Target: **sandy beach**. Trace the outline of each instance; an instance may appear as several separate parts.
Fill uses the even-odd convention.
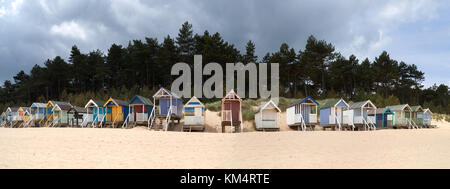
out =
[[[184,169],[197,168],[349,168],[450,168],[450,124],[446,122],[433,122],[440,127],[432,129],[357,131],[319,131],[309,132],[287,131],[288,128],[282,128],[280,132],[212,133],[216,126],[210,125],[205,132],[186,133],[171,131],[167,132],[157,131],[149,131],[142,127],[131,129],[81,128],[0,128],[0,168],[180,168]]]

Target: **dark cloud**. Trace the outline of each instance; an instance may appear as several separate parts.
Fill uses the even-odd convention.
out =
[[[284,41],[297,50],[303,48],[307,37],[312,34],[319,38],[333,43],[346,57],[353,53],[361,59],[368,57],[372,59],[383,50],[388,50],[394,58],[416,64],[427,73],[427,86],[434,82],[449,84],[450,77],[438,70],[427,68],[427,64],[440,65],[442,60],[448,62],[449,52],[444,52],[450,33],[450,28],[440,27],[447,18],[448,3],[439,1],[425,1],[421,0],[411,1],[308,1],[239,1],[235,0],[229,1],[142,1],[136,0],[118,1],[90,1],[86,0],[60,1],[44,1],[0,0],[0,81],[11,79],[14,74],[21,70],[29,71],[34,64],[42,64],[47,59],[59,55],[67,59],[72,45],[76,44],[84,52],[99,49],[105,52],[112,43],[127,45],[129,40],[147,37],[156,37],[161,40],[167,35],[176,36],[179,28],[185,20],[193,24],[195,32],[201,33],[205,30],[212,32],[218,32],[228,41],[235,44],[237,48],[243,50],[247,41],[252,40],[256,43],[257,53],[261,58],[267,52],[275,52]],[[421,50],[424,44],[430,45],[433,50]],[[425,36],[425,33],[433,32],[434,36]],[[428,41],[437,41],[437,44],[429,44]],[[411,51],[422,53],[412,55]],[[439,38],[448,38],[444,42]],[[403,27],[411,27],[416,29],[407,29]],[[419,37],[426,38],[421,41]],[[421,61],[433,61],[425,63]],[[436,47],[444,46],[440,49]]]

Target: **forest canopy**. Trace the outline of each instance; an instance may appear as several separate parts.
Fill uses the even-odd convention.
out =
[[[199,54],[203,56],[203,63],[216,62],[220,64],[242,62],[276,63],[280,63],[280,96],[288,98],[298,98],[309,96],[319,99],[332,98],[343,98],[347,100],[356,101],[370,99],[380,107],[402,103],[407,103],[411,105],[421,105],[426,108],[431,108],[433,112],[444,113],[450,113],[448,102],[450,100],[449,87],[443,84],[426,88],[421,84],[424,80],[424,73],[418,69],[416,65],[392,59],[387,51],[383,51],[371,61],[368,57],[360,61],[354,54],[347,57],[336,51],[334,45],[311,35],[307,39],[305,48],[291,47],[286,43],[282,43],[277,52],[267,52],[264,57],[258,57],[255,52],[257,42],[249,40],[246,45],[245,52],[241,52],[232,44],[225,41],[219,33],[210,33],[205,30],[202,34],[194,33],[191,23],[186,22],[180,27],[177,37],[166,36],[161,42],[156,38],[147,37],[143,40],[132,40],[125,46],[113,43],[106,52],[95,50],[84,53],[75,45],[71,48],[69,59],[65,60],[59,56],[46,60],[42,66],[36,64],[28,73],[23,70],[19,72],[10,80],[6,80],[0,88],[0,107],[3,112],[8,106],[30,106],[32,102],[45,102],[51,99],[69,101],[74,105],[83,106],[91,98],[106,100],[110,96],[127,100],[136,94],[151,97],[152,93],[160,87],[170,88],[170,84],[176,77],[170,75],[171,66],[178,62],[184,62],[193,66],[193,56]]]

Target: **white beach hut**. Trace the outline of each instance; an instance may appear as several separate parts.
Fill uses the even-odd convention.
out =
[[[264,103],[260,106],[256,112],[255,117],[255,121],[256,129],[259,130],[279,130],[280,128],[280,113],[281,111],[275,103],[271,100],[265,103]]]
[[[374,114],[370,114],[370,112],[372,112],[376,111],[377,107],[369,100],[365,101],[363,101],[350,104],[348,110],[345,110],[343,115],[344,117],[343,121],[344,125],[348,125],[352,127],[352,129],[359,128],[357,129],[363,128],[366,130],[375,130],[376,128],[376,118]]]
[[[286,110],[286,117],[287,125],[290,127],[297,127],[297,130],[298,129],[306,130],[307,127],[313,128],[311,129],[314,130],[314,128],[317,124],[317,109],[319,105],[319,103],[309,96],[307,97],[289,105],[287,109]]]
[[[185,131],[199,130],[203,131],[205,127],[204,128],[205,120],[205,106],[200,102],[198,98],[194,96],[184,105],[183,109],[184,121],[184,125],[182,126],[182,130]]]

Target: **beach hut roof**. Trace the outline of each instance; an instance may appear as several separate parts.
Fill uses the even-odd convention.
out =
[[[222,100],[222,101],[227,100],[237,100],[242,101],[241,97],[239,97],[239,96],[232,88],[225,96]]]
[[[432,114],[431,110],[428,108],[426,109],[424,109],[424,114],[426,112],[430,112]]]
[[[68,106],[72,106],[70,103],[61,101],[50,101],[46,104],[46,108],[49,104],[52,106],[61,105]]]
[[[20,111],[20,109],[25,112],[26,110],[27,112],[28,107],[19,107],[18,111],[19,109]]]
[[[375,114],[384,114],[389,112],[394,113],[389,109],[391,108],[386,107],[384,108],[377,108],[377,109],[372,111],[372,112],[369,113],[372,114],[374,113],[375,110]]]
[[[31,107],[40,108],[45,108],[46,106],[46,104],[45,103],[35,102],[31,105]]]
[[[342,102],[348,107],[350,106],[342,99],[326,99],[321,102],[320,101],[320,105],[319,108],[321,109],[330,108],[336,106],[340,103]]]
[[[103,105],[105,106],[110,102],[112,102],[117,105],[120,106],[128,106],[129,104],[128,102],[121,100],[110,97],[110,99]]]
[[[412,106],[410,107],[412,112],[422,112],[425,110],[419,105],[417,106]]]
[[[87,111],[87,109],[82,107],[74,106],[72,107],[71,107],[69,111],[71,112],[86,113]]]
[[[17,112],[19,109],[19,107],[9,107],[8,106],[7,111],[12,112]]]
[[[172,98],[175,98],[180,99],[180,97],[176,94],[168,90],[163,87],[161,87],[153,96],[154,99],[158,99],[162,97],[168,97],[172,96]]]
[[[406,109],[407,109],[411,110],[410,106],[407,104],[401,104],[403,105],[387,106],[393,111],[402,111]]]
[[[129,104],[138,104],[149,105],[153,105],[153,102],[149,99],[148,98],[137,95],[135,95],[131,100]]]
[[[279,112],[281,112],[281,111],[275,103],[271,100],[269,101],[264,103],[260,106],[259,107],[255,113],[257,113],[267,108],[268,107],[270,106],[268,105],[272,105],[274,108],[275,109]]]
[[[89,101],[85,106],[85,108],[87,108],[92,105],[96,107],[102,107],[106,102],[107,101],[96,100],[90,99]]]
[[[204,104],[202,103],[201,102],[196,96],[193,96],[186,104],[185,106],[189,106],[200,107],[204,107]]]
[[[53,108],[53,110],[58,109],[66,111],[68,111],[73,107],[71,105],[63,104],[56,104]]]
[[[309,103],[313,103],[317,105],[318,107],[319,105],[320,104],[311,97],[309,96],[305,98],[293,103],[288,106],[288,108],[297,105],[295,104]]]
[[[367,105],[368,105],[374,108],[375,110],[376,108],[376,106],[369,100],[366,101],[356,102],[349,105],[349,108],[352,109],[362,108],[366,106]]]

